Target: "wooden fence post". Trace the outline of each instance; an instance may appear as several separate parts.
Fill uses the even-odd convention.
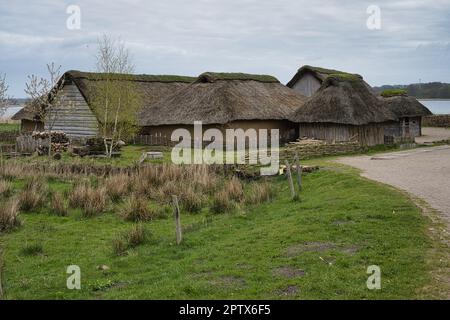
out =
[[[289,164],[288,160],[285,160],[286,170],[287,175],[290,189],[291,193],[292,199],[296,199],[297,198],[294,186],[293,181],[290,164]]]
[[[300,192],[302,189],[302,167],[300,165],[299,156],[298,158],[298,154],[296,151],[295,157],[295,161],[297,176],[297,182]]]
[[[172,195],[172,199],[174,211],[174,216],[176,227],[176,238],[177,244],[180,244],[182,240],[182,230],[180,218],[180,211],[178,203],[178,199],[176,195]]]

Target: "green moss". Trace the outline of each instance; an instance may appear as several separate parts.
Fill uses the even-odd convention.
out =
[[[342,72],[338,73],[335,73],[329,74],[328,78],[330,78],[335,79],[339,81],[358,81],[362,80],[361,76],[354,74]]]
[[[381,96],[386,97],[401,96],[405,96],[408,94],[407,90],[403,89],[388,89],[383,91],[382,90]]]
[[[110,79],[111,80],[133,81],[152,82],[185,82],[189,83],[194,81],[197,78],[187,76],[171,75],[149,75],[143,74],[139,75],[129,74],[122,74],[114,73],[112,74],[102,73],[86,72],[74,71],[68,71],[66,74],[75,78],[83,78],[94,81]]]
[[[207,72],[202,74],[199,78],[203,78],[209,80],[207,81],[226,80],[241,80],[243,81],[248,80],[252,80],[261,82],[278,83],[279,81],[278,79],[272,76],[268,75],[261,75],[241,73],[223,73]]]

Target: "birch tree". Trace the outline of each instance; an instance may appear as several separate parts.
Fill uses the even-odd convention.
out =
[[[48,139],[48,155],[51,156],[52,142],[52,133],[55,122],[61,115],[62,112],[70,112],[70,102],[66,102],[66,98],[61,92],[64,86],[65,79],[62,77],[61,70],[61,66],[56,66],[53,62],[47,65],[47,77],[39,77],[35,75],[28,76],[28,81],[26,84],[25,92],[31,100],[30,105],[32,111],[38,119],[44,123],[44,129],[47,133]],[[58,106],[64,106],[66,103],[68,106],[64,108],[58,108]]]
[[[114,151],[122,140],[129,138],[136,132],[137,112],[141,102],[141,98],[135,84],[132,80],[132,74],[134,70],[134,66],[131,61],[130,54],[122,41],[112,39],[105,35],[98,40],[98,49],[96,59],[98,78],[94,83],[93,88],[93,99],[91,102],[100,121],[100,130],[104,143],[106,156],[111,157]]]
[[[10,98],[7,94],[7,92],[9,88],[6,82],[6,74],[3,75],[3,77],[0,73],[0,118],[2,118],[6,111]]]

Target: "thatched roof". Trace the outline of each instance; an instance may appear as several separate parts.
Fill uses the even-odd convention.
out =
[[[398,117],[418,117],[425,116],[433,114],[428,108],[419,102],[416,98],[408,96],[404,94],[399,94],[397,95],[393,95],[385,97],[380,97],[380,99],[387,109],[391,110]]]
[[[170,75],[149,75],[109,74],[89,72],[84,72],[71,70],[64,73],[62,77],[66,83],[74,83],[78,88],[88,104],[92,101],[94,84],[99,81],[104,81],[107,79],[115,81],[130,81],[134,83],[142,96],[143,107],[142,105],[141,110],[152,104],[193,82],[197,78],[193,77]],[[16,120],[24,119],[33,120],[34,116],[32,105],[27,105],[12,117]]]
[[[27,120],[36,121],[38,120],[37,117],[32,110],[32,108],[26,105],[11,117],[12,120]]]
[[[291,121],[302,123],[330,123],[354,125],[362,125],[370,123],[378,123],[392,120],[396,120],[396,116],[386,108],[377,96],[373,94],[360,77],[356,76],[349,76],[329,75],[322,84],[318,91],[302,106],[293,113],[291,117]]]
[[[184,87],[189,83],[194,81],[197,78],[184,76],[168,75],[150,75],[108,74],[74,71],[65,72],[64,76],[66,81],[75,83],[88,103],[91,101],[93,92],[90,89],[96,81],[104,81],[107,79],[115,81],[130,81],[135,83],[142,96],[143,106],[144,107],[152,104],[167,96],[177,90]]]
[[[295,84],[304,74],[309,73],[319,80],[321,82],[323,82],[328,76],[337,74],[340,75],[353,75],[362,78],[360,75],[352,74],[345,72],[337,70],[311,66],[307,65],[305,65],[300,68],[294,76],[286,85],[291,88],[295,85]]]
[[[149,126],[183,124],[191,124],[195,121],[201,121],[205,124],[222,124],[238,120],[285,120],[291,113],[305,102],[306,98],[281,84],[277,79],[271,76],[236,73],[214,73],[208,72],[199,76],[195,82],[146,109],[142,111],[139,117],[141,126]]]

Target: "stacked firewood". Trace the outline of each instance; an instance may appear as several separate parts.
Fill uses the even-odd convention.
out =
[[[53,131],[49,132],[46,131],[42,132],[33,132],[32,137],[38,142],[37,151],[40,155],[48,154],[48,141],[51,136],[51,143],[53,153],[61,153],[67,150],[70,144],[69,139],[65,133],[60,131]]]
[[[73,153],[80,156],[87,156],[104,155],[106,151],[105,148],[105,142],[103,138],[97,137],[93,137],[95,138],[91,138],[87,139],[85,145],[81,146],[73,147]],[[116,153],[120,152],[121,147],[120,143],[114,147],[113,151]]]

